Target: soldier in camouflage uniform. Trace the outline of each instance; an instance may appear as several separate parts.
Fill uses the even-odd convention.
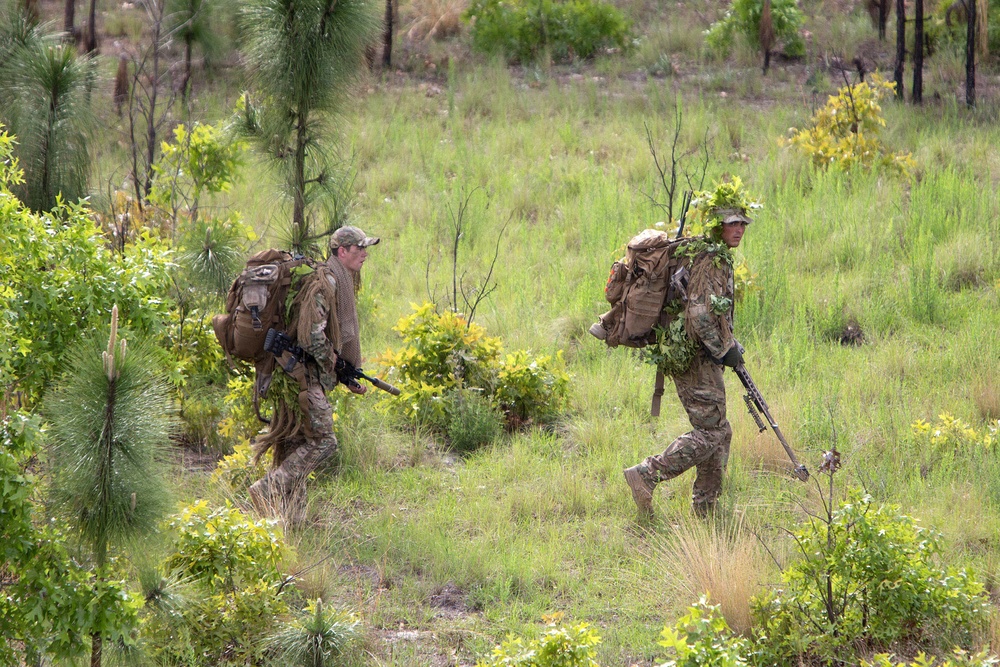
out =
[[[367,248],[378,243],[380,239],[366,236],[358,227],[346,226],[337,230],[330,239],[331,256],[328,261],[301,280],[291,306],[291,316],[287,332],[307,354],[304,362],[295,365],[289,375],[299,383],[298,406],[301,418],[293,418],[276,431],[272,420],[272,432],[257,444],[258,454],[269,446],[274,445],[273,467],[265,477],[251,485],[248,493],[258,510],[266,514],[273,510],[294,514],[300,512],[305,500],[304,491],[306,477],[337,450],[337,443],[333,430],[332,410],[326,395],[338,383],[335,365],[339,354],[356,367],[362,366],[354,280],[367,257]],[[353,393],[364,394],[367,386],[356,383],[347,385]],[[284,368],[288,360],[284,355],[278,358],[278,365]]]
[[[649,517],[652,513],[652,494],[657,484],[675,477],[692,467],[698,469],[692,495],[694,511],[704,518],[714,507],[720,493],[728,459],[732,430],[726,416],[726,398],[722,366],[737,367],[743,360],[733,334],[734,275],[732,264],[719,255],[727,251],[709,245],[707,249],[691,259],[684,323],[688,334],[700,346],[687,372],[673,376],[678,397],[686,412],[693,429],[675,439],[663,453],[647,457],[643,462],[623,471],[641,515]],[[715,212],[722,224],[710,233],[708,240],[732,248],[738,247],[749,220],[744,210],[730,209]]]

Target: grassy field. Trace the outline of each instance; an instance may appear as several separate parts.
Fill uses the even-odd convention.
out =
[[[1000,141],[993,70],[983,66],[980,109],[967,112],[961,99],[963,60],[947,48],[928,61],[925,107],[886,102],[884,139],[894,150],[912,152],[917,167],[911,180],[881,172],[823,173],[778,140],[803,125],[843,80],[830,59],[862,53],[884,68],[891,45],[878,43],[861,9],[807,4],[808,55],[762,76],[755,55],[744,49],[725,62],[701,55],[701,31],[715,6],[678,5],[675,15],[638,2],[626,8],[645,22],[633,53],[570,66],[516,68],[465,59],[448,73],[446,44],[403,50],[407,71],[370,79],[359,93],[341,133],[357,174],[351,221],[382,240],[367,262],[360,302],[363,349],[372,369],[377,354],[400,343],[392,328],[417,303],[442,299],[451,280],[450,215],[470,197],[458,271],[482,276],[498,246],[497,289],[480,307],[475,320],[510,348],[564,354],[571,381],[569,412],[552,428],[527,430],[462,458],[423,432],[401,429],[378,408],[378,395],[348,400],[339,413],[340,470],[321,474],[311,486],[308,527],[289,533],[303,590],[361,612],[366,640],[358,663],[403,666],[472,664],[508,633],[529,633],[552,611],[595,625],[603,638],[598,660],[604,665],[653,665],[659,631],[706,591],[736,628],[747,627],[747,599],[779,575],[761,541],[781,560],[792,550],[778,528],[795,526],[819,500],[816,487],[790,478],[783,451],[771,434],[760,434],[742,407],[736,376],[726,373],[734,438],[721,510],[708,526],[693,518],[688,502],[693,472],[659,487],[653,524],[639,525],[621,470],[660,450],[689,425],[669,385],[659,420],[648,416],[654,370],[630,350],[609,350],[586,331],[605,308],[602,288],[608,269],[632,235],[666,218],[649,198],[664,199],[646,143],[647,126],[661,153],[668,152],[679,108],[685,149],[707,140],[708,181],[738,174],[765,204],[739,249],[753,271],[755,288],[736,309],[736,325],[749,367],[793,447],[811,470],[834,445],[844,456],[837,493],[857,485],[944,533],[946,562],[971,566],[995,595],[1000,589],[1000,461],[995,444],[937,447],[910,427],[948,412],[984,433],[1000,424]],[[224,201],[271,240],[289,211],[266,186],[271,176],[254,163]],[[199,89],[192,116],[211,123],[224,119],[241,88],[226,78]],[[98,180],[120,183],[124,167],[117,133],[101,140]],[[185,470],[180,484],[187,498],[224,496],[201,471]],[[848,326],[863,331],[863,345],[841,345]],[[982,639],[1000,652],[1000,635]]]

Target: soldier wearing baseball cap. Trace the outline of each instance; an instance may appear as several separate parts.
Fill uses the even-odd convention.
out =
[[[356,246],[361,248],[365,248],[376,245],[380,242],[380,238],[376,237],[367,237],[363,231],[357,227],[353,226],[343,226],[336,230],[331,237],[329,244],[332,251],[342,247]]]

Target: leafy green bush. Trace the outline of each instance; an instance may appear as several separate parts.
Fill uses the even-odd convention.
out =
[[[734,635],[725,620],[720,614],[718,605],[710,605],[704,595],[695,606],[689,607],[687,614],[679,619],[673,627],[666,627],[660,635],[664,638],[658,643],[674,653],[674,657],[659,667],[744,667],[748,664],[744,657],[747,652],[747,641]]]
[[[432,303],[414,306],[415,313],[401,319],[395,328],[406,345],[399,351],[387,351],[377,358],[378,363],[389,370],[390,377],[402,391],[398,398],[384,400],[381,404],[385,410],[401,415],[406,421],[446,432],[454,416],[453,410],[459,403],[448,398],[455,391],[476,391],[506,414],[508,426],[515,428],[532,423],[550,423],[565,409],[569,378],[565,371],[561,350],[552,356],[531,357],[528,351],[518,350],[501,358],[502,345],[498,338],[488,336],[482,327],[469,323],[453,312],[436,313]]]
[[[263,659],[268,648],[260,638],[268,635],[288,609],[279,592],[282,581],[279,565],[287,549],[273,520],[252,521],[228,503],[223,508],[211,509],[204,499],[184,508],[168,524],[174,536],[170,551],[161,568],[169,574],[169,582],[183,582],[184,586],[165,584],[156,596],[147,591],[147,599],[166,600],[165,590],[188,587],[183,603],[152,605],[144,624],[144,636],[156,657],[162,664],[214,665],[259,664]]]
[[[204,499],[181,509],[181,513],[169,521],[168,526],[176,535],[172,553],[165,561],[166,568],[204,583],[211,591],[226,590],[232,591],[248,584],[261,582],[271,585],[279,584],[281,577],[278,566],[285,553],[284,543],[274,520],[252,521],[228,502],[223,508],[211,509]]]
[[[601,48],[627,48],[630,26],[622,14],[614,5],[596,0],[570,0],[563,2],[552,0],[472,0],[464,16],[471,22],[472,47],[482,52],[503,54],[512,62],[531,62],[547,51],[554,60],[591,57]]]
[[[503,419],[495,407],[479,393],[471,390],[461,389],[450,392],[448,397],[450,418],[447,428],[447,433],[451,449],[462,452],[467,452],[492,443],[500,437],[503,431]]]
[[[159,240],[144,234],[118,252],[110,251],[88,207],[78,204],[63,204],[44,214],[33,214],[11,194],[10,187],[21,181],[21,173],[12,154],[12,138],[0,129],[0,218],[4,226],[0,239],[0,274],[4,276],[0,292],[0,338],[7,343],[0,347],[0,384],[10,391],[20,391],[29,404],[36,401],[57,372],[66,349],[80,337],[105,325],[113,305],[118,304],[122,324],[140,337],[157,331],[166,318],[169,302],[163,298],[169,284],[167,247]]]
[[[476,667],[600,667],[594,658],[596,654],[595,648],[601,641],[599,636],[586,622],[570,626],[562,624],[562,613],[542,617],[547,628],[540,638],[526,641],[519,637],[510,637],[500,645],[494,648],[489,659],[478,663]]]
[[[723,57],[728,55],[736,34],[741,35],[755,51],[760,49],[760,22],[764,4],[763,0],[735,0],[722,19],[712,24],[706,33],[706,43],[711,50]],[[805,44],[799,32],[804,20],[803,14],[798,8],[796,0],[772,0],[771,5],[772,24],[775,37],[784,44],[784,53],[791,57],[799,57],[805,55]]]
[[[531,423],[549,423],[558,417],[565,408],[569,379],[568,374],[563,370],[564,362],[561,349],[555,356],[545,355],[532,358],[527,351],[518,350],[506,355],[498,368],[498,383],[494,398],[508,417],[508,423],[514,426]]]
[[[842,87],[836,96],[830,96],[825,106],[814,114],[811,120],[812,127],[800,130],[794,129],[785,143],[795,146],[819,168],[835,167],[846,172],[859,168],[882,167],[905,176],[916,166],[910,153],[893,153],[880,141],[879,134],[886,124],[881,112],[880,100],[894,91],[895,85],[874,74],[869,81]]]
[[[938,565],[939,535],[921,527],[893,506],[873,506],[871,497],[855,491],[825,520],[814,520],[792,533],[802,557],[784,570],[781,586],[752,601],[754,620],[754,663],[763,665],[788,664],[801,660],[839,661],[853,651],[905,640],[915,646],[969,645],[972,633],[983,627],[988,618],[988,605],[983,586],[964,570]]]
[[[934,657],[929,656],[922,652],[918,653],[913,661],[894,663],[889,654],[878,654],[874,657],[872,662],[861,660],[861,667],[991,667],[997,664],[1000,660],[984,651],[973,653],[956,648],[951,658],[946,659],[939,663]]]

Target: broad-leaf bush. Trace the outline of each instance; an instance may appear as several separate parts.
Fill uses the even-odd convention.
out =
[[[526,640],[512,636],[493,649],[489,659],[476,663],[478,667],[600,667],[596,661],[596,648],[601,642],[600,636],[586,623],[569,625],[562,623],[562,612],[543,617],[547,628],[539,638]]]
[[[472,0],[465,14],[466,19],[470,21],[473,48],[482,52],[503,54],[512,62],[532,62],[547,52],[554,60],[566,60],[574,57],[589,58],[603,48],[625,49],[629,42],[629,23],[614,5],[596,0],[571,0],[563,2],[554,0]]]
[[[879,136],[886,124],[880,104],[881,99],[894,93],[895,85],[876,74],[869,81],[841,87],[836,96],[829,96],[826,105],[815,113],[811,120],[812,126],[801,130],[794,128],[790,129],[790,138],[782,141],[795,147],[819,168],[831,167],[847,172],[857,169],[883,168],[905,176],[916,166],[910,153],[892,152],[882,142]]]
[[[792,532],[801,556],[782,572],[781,585],[753,600],[755,664],[766,665],[838,660],[848,652],[905,641],[916,647],[969,646],[973,635],[987,623],[989,611],[983,585],[964,569],[939,565],[940,537],[890,505],[876,506],[870,496],[854,491],[831,515],[829,521],[814,520]]]
[[[682,617],[672,626],[665,627],[661,634],[662,639],[658,643],[669,650],[673,657],[660,665],[660,667],[746,667],[747,641],[733,633],[719,611],[719,605],[709,605],[707,598],[703,596],[698,603],[690,607],[687,614]]]
[[[223,507],[214,509],[202,500],[184,508],[167,523],[173,542],[161,568],[173,580],[188,584],[188,603],[179,608],[163,605],[151,610],[145,621],[144,632],[158,659],[167,664],[207,665],[234,664],[259,664],[267,650],[260,638],[270,633],[288,608],[280,593],[283,578],[278,566],[288,550],[274,521],[250,519],[228,503]]]
[[[388,350],[376,359],[380,365],[389,369],[389,379],[400,387],[401,393],[398,398],[385,398],[381,404],[385,410],[400,416],[411,424],[426,426],[445,432],[463,404],[460,392],[473,391],[504,413],[508,427],[514,428],[535,423],[544,424],[553,422],[565,409],[569,382],[561,351],[553,355],[532,356],[528,351],[518,350],[503,355],[501,340],[487,335],[483,327],[468,322],[450,310],[438,315],[432,303],[414,306],[414,313],[401,319],[394,329],[401,335],[405,346],[397,351]]]
[[[140,336],[159,330],[170,306],[164,298],[168,283],[168,251],[159,239],[143,234],[120,252],[109,251],[101,231],[86,205],[59,203],[50,213],[33,214],[11,192],[10,187],[21,181],[21,173],[12,154],[13,138],[0,129],[0,248],[0,274],[4,276],[0,291],[0,338],[6,343],[0,347],[0,384],[10,391],[18,390],[29,403],[35,402],[58,371],[65,350],[84,334],[95,331],[107,321],[113,304],[118,304],[122,324]]]
[[[726,12],[723,18],[712,24],[706,33],[706,43],[711,50],[723,57],[729,54],[736,35],[741,35],[754,50],[760,49],[760,22],[764,4],[763,0],[733,0],[731,7]],[[795,0],[772,0],[771,5],[772,24],[775,36],[783,45],[783,51],[787,56],[796,57],[805,55],[805,45],[800,30],[804,21],[804,17]]]

